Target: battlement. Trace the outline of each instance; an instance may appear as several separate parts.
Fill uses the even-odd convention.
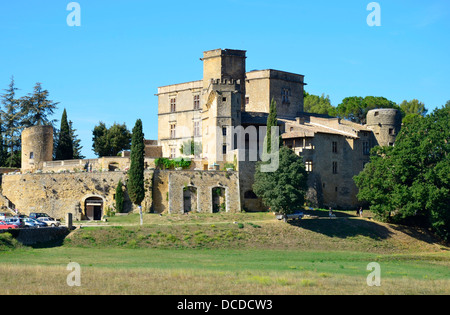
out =
[[[239,79],[237,80],[233,79],[229,79],[223,78],[221,79],[211,79],[211,84],[216,85],[239,85],[241,84],[241,80]]]

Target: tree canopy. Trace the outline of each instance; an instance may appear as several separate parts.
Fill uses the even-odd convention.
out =
[[[450,143],[450,105],[447,101],[447,105],[424,117],[413,117],[408,123],[404,125],[398,136],[394,147],[375,147],[371,152],[371,159],[362,172],[354,178],[356,184],[359,189],[358,199],[369,202],[371,210],[380,218],[387,221],[399,222],[403,220],[416,222],[431,228],[440,236],[446,240],[450,239]]]
[[[53,125],[55,121],[49,119],[49,116],[52,115],[57,108],[58,103],[53,101],[49,99],[49,91],[42,88],[42,83],[37,82],[35,86],[33,92],[21,98],[22,107],[24,116],[23,123],[26,127],[38,125]]]
[[[297,210],[302,209],[305,201],[305,197],[307,189],[307,174],[301,157],[297,155],[289,148],[282,146],[279,151],[279,168],[274,172],[262,172],[261,167],[265,162],[257,162],[253,190],[258,197],[262,198],[263,203],[273,211],[283,214],[290,214]]]
[[[365,124],[368,111],[377,108],[394,108],[399,109],[399,106],[394,102],[382,97],[367,96],[363,98],[363,97],[354,96],[344,98],[340,104],[336,108],[336,115],[339,117],[344,118],[356,123]]]
[[[306,92],[304,94],[304,111],[309,113],[313,113],[322,114],[333,116],[335,114],[335,110],[331,103],[329,95],[325,96],[324,92],[321,96],[310,94]]]
[[[93,132],[93,150],[97,156],[101,157],[104,156],[116,156],[121,151],[130,149],[131,143],[131,133],[127,128],[125,124],[119,124],[115,123],[109,128],[106,127],[105,123],[101,122],[100,121],[99,125],[95,126]]]

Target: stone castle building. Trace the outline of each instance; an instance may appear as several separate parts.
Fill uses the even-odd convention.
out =
[[[241,50],[218,49],[203,52],[203,79],[196,81],[158,87],[158,140],[146,140],[145,171],[146,196],[142,205],[145,211],[183,213],[191,211],[206,212],[226,211],[231,212],[265,210],[264,206],[254,193],[252,189],[256,161],[261,157],[269,108],[272,99],[276,102],[282,144],[289,147],[302,157],[309,175],[308,201],[314,206],[340,208],[354,208],[360,205],[356,197],[357,191],[353,179],[369,160],[370,149],[376,145],[393,145],[401,124],[400,112],[392,109],[375,109],[368,113],[366,126],[332,117],[303,112],[304,75],[271,69],[246,72],[246,52]],[[44,212],[61,219],[70,211],[76,219],[98,220],[114,207],[115,189],[119,180],[126,184],[129,164],[129,152],[124,152],[121,157],[105,157],[87,160],[52,161],[53,139],[52,127],[38,126],[23,130],[22,136],[22,168],[20,173],[2,175],[2,197],[6,207],[18,209],[21,213]],[[190,170],[164,170],[155,166],[155,159],[160,157],[192,159]],[[126,211],[133,210],[125,189]]]
[[[309,176],[309,200],[313,205],[346,208],[353,208],[359,205],[356,195],[357,189],[353,181],[353,176],[357,175],[369,160],[370,149],[376,145],[393,145],[401,124],[401,117],[398,111],[391,109],[380,109],[369,111],[366,126],[331,117],[303,112],[304,75],[269,69],[246,72],[246,52],[240,50],[218,49],[204,52],[203,59],[203,80],[160,87],[158,91],[158,138],[164,156],[174,158],[185,156],[180,151],[180,147],[189,141],[194,141],[202,148],[201,152],[196,152],[198,168],[205,170],[237,161],[236,168],[239,173],[239,180],[242,208],[248,210],[261,210],[261,203],[256,200],[252,189],[255,161],[251,159],[251,141],[256,142],[257,157],[262,149],[260,128],[266,125],[271,99],[277,103],[277,113],[284,145],[289,147],[303,157]],[[253,125],[257,135],[250,140],[250,131],[232,134],[226,134],[238,129],[240,125],[244,130]],[[237,147],[240,139],[246,147]]]

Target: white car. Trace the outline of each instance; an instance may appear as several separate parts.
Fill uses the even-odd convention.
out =
[[[36,219],[38,220],[45,223],[49,226],[52,227],[58,227],[60,224],[60,222],[55,220],[54,218],[48,217],[40,217]]]

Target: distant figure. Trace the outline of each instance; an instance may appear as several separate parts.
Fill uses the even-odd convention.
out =
[[[363,209],[364,208],[360,207],[359,212],[359,216],[362,217],[363,217]]]
[[[334,215],[331,207],[329,207],[329,217],[332,218],[330,217],[335,217],[335,215]]]

